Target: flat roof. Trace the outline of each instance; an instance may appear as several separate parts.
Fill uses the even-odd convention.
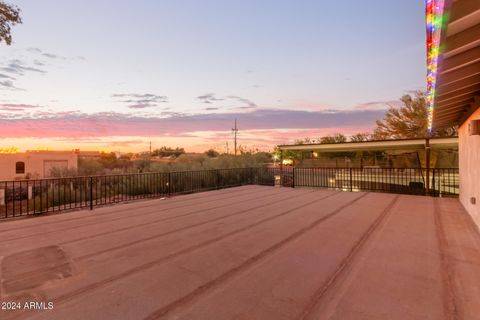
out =
[[[437,129],[462,124],[480,105],[480,0],[445,0],[445,17],[449,19],[442,29],[442,34],[440,42],[440,53],[436,80],[433,116],[433,128]]]
[[[425,149],[426,145],[426,139],[401,139],[397,140],[388,140],[376,141],[354,142],[338,143],[328,144],[312,144],[290,145],[280,145],[279,150],[290,150],[294,151],[297,150],[331,152],[342,152],[368,150],[401,150],[405,149],[416,150]],[[447,138],[433,138],[429,139],[430,148],[458,148],[458,137],[449,137]]]
[[[477,319],[480,312],[480,271],[479,233],[457,199],[375,193],[339,192],[317,189],[245,186],[171,198],[142,201],[101,208],[0,223],[1,286],[2,302],[11,301],[22,303],[20,310],[0,310],[2,320],[111,319],[265,319],[411,319]],[[24,302],[45,302],[45,308],[26,309]]]

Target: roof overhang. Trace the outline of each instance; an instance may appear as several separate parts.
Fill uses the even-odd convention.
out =
[[[330,144],[312,144],[290,145],[280,145],[278,149],[285,151],[289,150],[292,151],[306,151],[329,152],[342,152],[365,151],[401,150],[422,150],[426,148],[428,142],[431,149],[458,149],[458,137],[452,137],[450,138],[418,139],[390,140],[378,141],[353,142]]]
[[[432,125],[433,129],[439,129],[456,125],[461,125],[480,105],[480,0],[445,0],[444,14],[447,22],[443,24],[440,42],[440,50],[433,102],[433,114]]]

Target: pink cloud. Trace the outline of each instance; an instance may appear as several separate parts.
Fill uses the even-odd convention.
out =
[[[361,131],[373,127],[375,120],[383,117],[383,111],[375,110],[352,110],[348,111],[330,110],[326,111],[274,110],[261,109],[245,113],[220,113],[197,115],[173,115],[169,117],[138,117],[126,114],[110,113],[85,114],[77,112],[50,113],[46,112],[37,113],[35,118],[0,118],[0,136],[6,138],[37,137],[41,138],[52,137],[75,138],[119,136],[185,136],[200,131],[229,132],[234,118],[237,118],[241,130],[268,130],[272,134],[282,129],[310,129],[317,133],[324,132],[342,132],[346,130]]]
[[[288,144],[292,143],[296,140],[305,138],[316,139],[328,135],[332,135],[338,133],[342,133],[348,137],[357,133],[371,132],[373,130],[369,125],[364,127],[353,127],[331,128],[318,128],[320,129],[313,128],[309,129],[263,130],[249,130],[241,132],[241,141],[244,143],[249,143],[269,145],[284,144]],[[212,136],[204,137],[204,140],[212,142],[224,139],[227,135],[216,132],[212,132]]]
[[[23,111],[27,109],[33,109],[40,108],[42,107],[37,105],[19,104],[0,104],[0,111],[14,111],[12,112],[19,111]]]

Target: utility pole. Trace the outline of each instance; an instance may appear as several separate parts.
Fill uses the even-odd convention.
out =
[[[234,154],[236,157],[237,153],[237,134],[238,130],[237,125],[237,119],[235,119],[235,125],[233,129],[232,130],[234,133]]]
[[[226,154],[228,155],[229,154],[229,150],[228,141],[226,141]]]
[[[149,147],[149,153],[151,157],[152,151],[152,144],[150,140]]]

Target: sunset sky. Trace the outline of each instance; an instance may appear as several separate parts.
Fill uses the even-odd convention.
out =
[[[391,0],[347,1],[306,0],[296,1],[269,0],[111,1],[110,0],[9,1],[21,9],[24,23],[13,27],[13,43],[11,48],[0,42],[0,148],[16,146],[22,150],[40,148],[127,151],[146,151],[151,140],[154,148],[164,145],[185,147],[189,151],[202,151],[212,147],[224,152],[226,140],[233,146],[231,130],[234,118],[238,118],[239,144],[264,150],[272,149],[276,144],[293,142],[295,138],[316,137],[337,132],[348,134],[372,130],[375,121],[404,94],[425,88],[425,44],[424,2],[416,0],[395,1]]]

